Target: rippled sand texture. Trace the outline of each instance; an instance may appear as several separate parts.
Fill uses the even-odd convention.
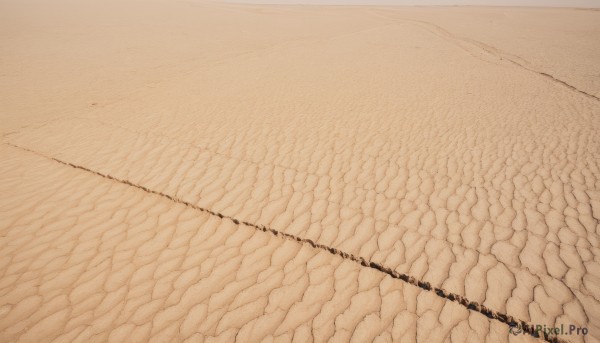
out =
[[[570,342],[598,342],[600,334],[600,11],[564,9],[260,6],[187,2],[95,1],[3,2],[0,11],[0,78],[2,141],[0,154],[0,342],[178,341],[376,342],[509,342],[536,341],[531,335],[510,335],[508,323],[555,326],[572,324],[589,328],[588,336],[560,336]]]

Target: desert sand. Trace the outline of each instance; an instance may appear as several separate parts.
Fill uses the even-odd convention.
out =
[[[192,1],[25,0],[0,2],[0,133],[0,342],[467,342],[600,341],[600,11],[562,8],[326,6],[250,5]],[[537,325],[587,328],[588,335],[512,335],[508,327],[513,324],[528,332]]]

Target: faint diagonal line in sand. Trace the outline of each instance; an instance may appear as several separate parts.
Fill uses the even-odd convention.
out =
[[[582,90],[581,90],[574,86],[545,72],[539,71],[528,66],[518,60],[519,59],[524,60],[521,58],[504,52],[494,47],[473,39],[458,36],[440,26],[430,22],[421,20],[401,18],[391,18],[385,15],[379,13],[369,12],[373,15],[380,18],[394,22],[402,21],[415,24],[426,29],[428,31],[437,36],[448,40],[457,45],[464,50],[469,51],[458,43],[457,42],[465,43],[474,48],[485,52],[503,60],[505,60],[518,67],[546,78],[555,83],[557,83],[573,91],[581,94],[587,97],[600,101],[600,97]]]
[[[123,130],[134,134],[138,136],[148,136],[152,135],[175,143],[181,145],[207,152],[224,158],[251,164],[258,166],[270,166],[292,171],[297,173],[301,173],[319,178],[329,176],[329,174],[325,173],[312,172],[307,169],[294,168],[285,164],[273,162],[262,162],[254,159],[238,157],[209,148],[207,145],[199,145],[181,140],[168,135],[159,133],[151,130],[147,131],[137,131],[121,125],[117,125],[94,118],[79,117],[75,116],[68,119],[74,119],[91,121],[92,123],[102,125],[110,128]],[[400,198],[387,195],[384,192],[378,191],[374,188],[365,187],[351,180],[351,181],[344,183],[353,187],[360,191],[372,192],[383,197],[387,200],[396,200]],[[571,244],[564,242],[556,242],[548,240],[546,236],[529,231],[528,234],[539,238],[550,244],[566,246],[578,248],[586,248],[583,245]],[[484,254],[481,250],[458,243],[451,243],[452,245],[475,251],[479,254]],[[387,225],[398,225],[382,217],[377,217],[373,216],[376,220],[383,222]],[[328,199],[324,199],[329,203],[336,206],[342,204],[339,202],[335,202]],[[593,233],[589,233],[593,238],[600,239],[600,235]],[[389,162],[388,165],[393,165],[400,167],[399,163]],[[366,154],[368,157],[377,158],[378,155]],[[339,153],[333,152],[334,156]],[[502,261],[497,262],[505,265]]]
[[[406,274],[398,272],[381,264],[367,260],[360,256],[356,256],[333,247],[315,242],[310,239],[303,238],[264,226],[255,224],[245,221],[241,221],[233,217],[204,208],[185,201],[173,196],[153,190],[124,179],[120,179],[91,169],[48,156],[30,149],[7,142],[5,144],[21,150],[26,151],[69,167],[87,172],[106,179],[136,188],[150,194],[156,195],[182,205],[232,222],[237,225],[244,225],[280,238],[304,244],[354,262],[364,267],[377,270],[393,278],[398,279],[429,292],[433,292],[439,297],[459,304],[469,310],[483,314],[489,318],[500,322],[512,327],[518,327],[524,332],[534,337],[543,339],[548,342],[555,343],[568,342],[552,334],[544,332],[539,333],[535,330],[535,326],[525,321],[517,319],[508,314],[496,311],[474,301],[469,300],[461,295],[449,292],[441,288],[432,287],[430,283]]]

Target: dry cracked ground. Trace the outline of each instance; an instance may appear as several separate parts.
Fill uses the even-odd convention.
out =
[[[0,341],[5,342],[393,342],[515,342],[558,339],[571,342],[599,342],[600,330],[600,11],[576,9],[342,7],[233,5],[190,1],[1,1],[0,2],[0,116],[2,139],[0,150]],[[527,330],[532,325],[586,327],[588,335],[533,336],[508,332],[512,322]]]

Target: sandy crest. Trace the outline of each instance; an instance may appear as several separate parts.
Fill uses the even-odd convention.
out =
[[[8,96],[2,105],[4,143],[1,149],[0,336],[3,341],[354,341],[489,342],[533,340],[529,335],[511,336],[507,322],[556,326],[572,324],[589,328],[588,336],[559,336],[571,342],[600,340],[599,222],[600,218],[600,86],[598,79],[600,12],[565,9],[327,7],[219,5],[196,2],[127,2],[63,3],[59,6],[5,4],[2,44],[11,51],[1,68],[0,89]]]

